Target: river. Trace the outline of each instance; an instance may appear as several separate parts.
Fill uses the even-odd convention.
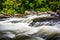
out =
[[[23,18],[4,18],[2,19],[1,17],[0,22],[0,40],[60,40],[60,17],[58,17],[50,16],[49,14],[45,15],[46,14],[42,15],[37,15],[39,16],[35,15],[30,15],[26,16]]]

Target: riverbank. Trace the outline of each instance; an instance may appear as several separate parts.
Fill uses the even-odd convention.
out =
[[[46,14],[50,14],[52,16],[58,16],[59,15],[60,17],[60,10],[55,11],[57,12],[49,11],[44,12],[36,11],[24,11],[26,12],[22,14],[20,13],[14,14],[8,15],[10,14],[0,14],[0,18],[4,18],[15,17],[19,17],[17,18],[23,17],[27,15],[37,15]]]

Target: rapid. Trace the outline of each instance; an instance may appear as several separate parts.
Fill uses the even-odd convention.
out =
[[[3,20],[5,21],[0,21],[0,40],[60,40],[60,18],[58,17],[50,16],[50,14],[45,14],[41,15],[30,15],[26,16],[23,18],[10,18]]]

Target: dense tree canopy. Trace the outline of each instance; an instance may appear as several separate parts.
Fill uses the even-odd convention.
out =
[[[0,13],[15,14],[16,13],[24,13],[25,10],[29,10],[32,11],[30,10],[39,11],[57,11],[55,10],[60,9],[60,0],[0,0]]]

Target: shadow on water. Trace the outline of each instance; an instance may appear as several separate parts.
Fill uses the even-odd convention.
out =
[[[44,25],[47,26],[45,25],[52,26],[56,25],[56,23],[60,21],[60,17],[49,17],[51,18],[47,17],[45,18],[37,18],[33,20],[33,22],[28,26],[35,26],[36,27]]]
[[[12,39],[8,38],[4,38],[0,39],[1,40],[40,40],[38,39],[26,36],[21,36],[23,37],[17,37]],[[45,40],[60,40],[60,34],[54,34],[56,35],[51,35],[46,38]],[[43,40],[42,38],[41,40]]]

